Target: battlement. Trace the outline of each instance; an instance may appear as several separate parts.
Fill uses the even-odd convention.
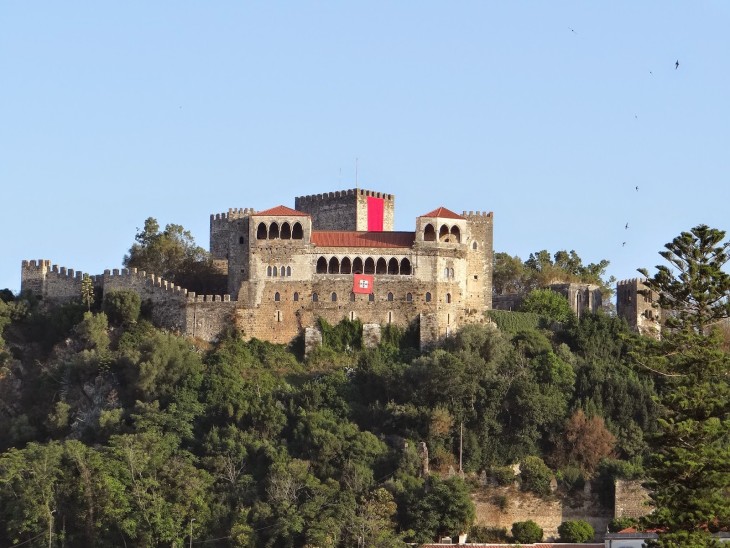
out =
[[[219,295],[198,295],[194,292],[188,292],[187,295],[187,300],[189,303],[218,302],[231,302],[231,297],[229,294]]]
[[[22,260],[22,269],[37,268],[50,268],[51,264],[51,261],[46,259],[41,259],[37,260]]]
[[[646,282],[646,278],[632,278],[630,279],[620,280],[617,282],[617,286],[623,286],[632,285],[637,286],[645,283]]]
[[[144,271],[139,271],[135,268],[130,269],[109,269],[105,270],[103,276],[104,286],[112,285],[117,286],[121,283],[124,284],[125,279],[130,280],[139,280],[147,285],[173,293],[183,295],[187,295],[188,291],[184,288],[151,273],[149,275]]]
[[[228,212],[219,213],[211,214],[210,217],[211,221],[226,221],[244,218],[257,212],[254,208],[229,208]]]
[[[296,197],[296,202],[303,202],[307,203],[314,202],[326,201],[348,197],[360,196],[381,198],[387,201],[391,201],[395,199],[394,195],[380,192],[363,189],[346,189],[348,190],[337,191]]]
[[[462,214],[463,217],[493,217],[493,212],[481,211],[463,211]]]

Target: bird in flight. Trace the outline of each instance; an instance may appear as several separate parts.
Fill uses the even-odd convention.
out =
[[[577,34],[575,30],[574,29],[569,27],[569,29],[572,33],[576,33]]]
[[[625,241],[623,242],[622,243],[622,247],[625,247],[626,243]]]
[[[679,63],[678,59],[677,61],[676,59],[675,66],[675,70],[678,69]]]
[[[629,227],[629,223],[626,223],[625,228],[626,229],[630,228]]]
[[[635,188],[637,192],[639,191],[639,187],[638,184]]]

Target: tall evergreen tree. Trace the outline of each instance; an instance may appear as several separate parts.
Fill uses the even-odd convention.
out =
[[[660,402],[662,407],[658,430],[651,440],[653,450],[649,467],[651,495],[656,508],[650,520],[667,531],[659,539],[657,546],[711,546],[714,542],[708,531],[730,528],[730,355],[722,346],[716,322],[730,316],[730,276],[722,270],[730,258],[728,254],[729,242],[723,242],[726,232],[700,225],[669,242],[660,254],[671,266],[658,266],[656,274],[650,278],[645,268],[639,271],[648,278],[647,287],[659,294],[659,303],[666,318],[661,341],[649,347],[643,362],[661,378]]]

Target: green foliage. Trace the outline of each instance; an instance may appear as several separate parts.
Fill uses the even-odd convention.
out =
[[[583,520],[571,520],[563,522],[558,528],[558,531],[561,542],[572,543],[585,543],[593,540],[595,536],[595,532],[592,526],[587,522]]]
[[[527,456],[520,463],[520,471],[521,489],[527,491],[543,496],[550,494],[550,485],[552,477],[552,473],[540,457],[534,456]]]
[[[362,323],[358,320],[350,320],[345,318],[336,325],[332,326],[321,317],[318,320],[318,325],[322,335],[322,344],[327,347],[337,352],[349,352],[359,350],[362,345]]]
[[[566,298],[558,293],[549,289],[533,289],[525,298],[520,308],[521,312],[529,312],[537,314],[555,322],[564,323],[570,320],[573,315],[573,313]]]
[[[510,485],[514,483],[516,479],[516,475],[512,466],[495,466],[490,469],[489,474],[490,478],[495,481],[498,485],[503,486]]]
[[[492,527],[481,525],[474,525],[469,529],[468,540],[471,543],[506,543],[507,539],[507,532],[506,528],[500,527]]]
[[[94,303],[95,299],[95,293],[93,283],[89,275],[84,273],[81,284],[81,295],[80,295],[82,304],[87,308],[87,311],[90,311],[91,307]]]
[[[468,530],[475,517],[475,509],[470,497],[468,487],[462,479],[457,477],[443,480],[431,475],[424,483],[404,495],[403,506],[405,514],[406,527],[414,531],[413,538],[414,542],[428,542],[445,535],[456,536],[460,533]]]
[[[522,331],[533,329],[537,329],[541,324],[541,319],[538,314],[527,312],[518,312],[499,310],[490,310],[486,312],[487,317],[495,323],[500,331],[507,333],[515,333]]]
[[[543,529],[532,520],[523,521],[514,523],[511,529],[512,536],[515,542],[526,544],[532,544],[541,541],[543,537]]]
[[[650,437],[652,452],[648,468],[652,498],[656,508],[651,521],[665,529],[658,544],[662,546],[673,546],[704,535],[707,524],[727,524],[730,514],[730,473],[730,445],[727,440],[730,429],[730,357],[714,324],[720,319],[730,316],[730,275],[722,270],[729,259],[730,242],[724,242],[725,232],[700,225],[674,238],[660,254],[670,265],[658,265],[656,274],[647,280],[646,285],[657,293],[666,321],[660,342],[638,349],[634,357],[642,365],[657,373],[662,382],[660,396],[661,412],[656,433]]]
[[[608,531],[612,533],[619,532],[630,527],[636,527],[638,524],[638,520],[634,518],[626,517],[618,517],[610,521],[608,525]]]
[[[112,324],[117,326],[124,325],[133,324],[139,319],[141,308],[141,301],[140,297],[136,292],[125,290],[119,290],[117,291],[109,291],[105,293],[103,303],[103,309]]]
[[[157,221],[151,217],[145,220],[144,228],[137,232],[134,243],[123,260],[124,266],[152,273],[197,293],[218,294],[226,290],[223,278],[214,268],[209,254],[202,248],[197,246],[191,233],[178,224],[168,224],[162,232]]]

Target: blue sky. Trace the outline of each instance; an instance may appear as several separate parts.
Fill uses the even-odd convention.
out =
[[[662,263],[657,252],[676,235],[700,223],[726,230],[730,157],[730,5],[726,2],[484,2],[32,2],[8,0],[0,3],[0,237],[0,288],[20,289],[20,260],[47,258],[60,265],[92,273],[118,267],[146,217],[185,226],[206,249],[210,214],[238,207],[293,206],[295,196],[355,187],[356,157],[359,187],[396,194],[396,230],[414,230],[416,216],[442,205],[455,211],[488,210],[495,214],[494,248],[525,259],[536,250],[574,249],[586,262],[610,259],[609,273],[620,279],[637,276],[636,269]]]

